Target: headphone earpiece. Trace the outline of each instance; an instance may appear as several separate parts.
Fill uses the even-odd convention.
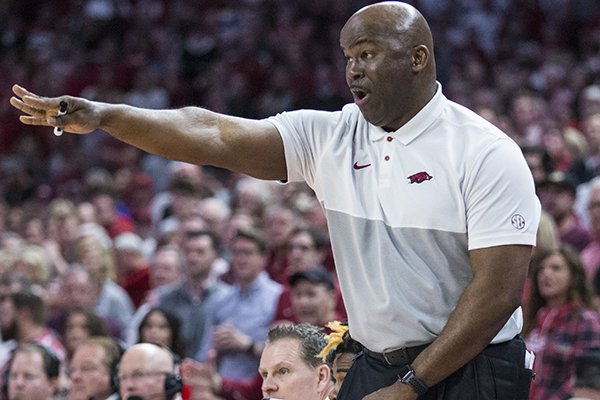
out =
[[[176,394],[181,392],[183,388],[182,377],[178,374],[174,373],[166,374],[165,381],[165,394],[168,400],[171,400]]]

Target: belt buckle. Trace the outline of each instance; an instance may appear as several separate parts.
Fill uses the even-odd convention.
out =
[[[384,359],[387,363],[387,364],[391,366],[394,365],[389,359],[387,353],[388,352],[382,352],[383,357]]]

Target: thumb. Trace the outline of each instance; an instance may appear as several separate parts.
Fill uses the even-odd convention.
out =
[[[206,361],[205,359],[205,364],[212,375],[215,375],[217,372],[217,350],[213,348],[208,351]]]

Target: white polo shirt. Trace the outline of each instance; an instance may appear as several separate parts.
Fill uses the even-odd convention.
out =
[[[348,104],[339,112],[304,110],[283,113],[269,119],[278,129],[283,140],[289,181],[305,180],[315,191],[327,217],[336,267],[353,337],[371,350],[380,352],[432,342],[441,331],[464,289],[472,278],[468,250],[508,244],[534,245],[541,207],[536,196],[530,171],[517,144],[493,125],[469,110],[445,98],[438,83],[437,93],[424,109],[397,131],[389,133],[366,122],[356,104]],[[518,309],[495,338],[494,343],[509,340],[521,331],[523,313]]]

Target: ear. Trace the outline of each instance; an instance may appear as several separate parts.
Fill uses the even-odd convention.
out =
[[[419,45],[414,47],[413,51],[412,60],[412,72],[419,72],[425,69],[429,62],[430,50],[424,45]]]
[[[327,364],[322,364],[317,367],[318,379],[318,392],[321,393],[330,390],[332,381],[331,376],[331,370]]]

